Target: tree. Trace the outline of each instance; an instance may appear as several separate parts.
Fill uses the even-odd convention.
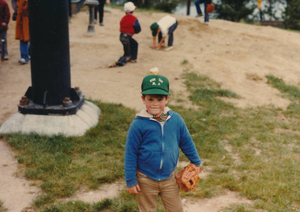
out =
[[[263,0],[264,2],[264,9],[261,10],[261,12],[264,18],[262,19],[269,20],[282,20],[282,15],[281,15],[284,11],[283,5],[284,7],[287,5],[287,1],[285,0]],[[279,16],[276,14],[280,14]]]
[[[249,0],[218,0],[217,4],[216,2],[215,4],[216,18],[228,20],[236,22],[238,22],[242,19],[247,20],[250,14],[251,15],[252,14],[257,5],[258,4],[250,4],[249,5]],[[250,2],[254,2],[255,1],[250,1]]]
[[[285,28],[291,29],[300,30],[300,0],[289,0],[289,1],[284,14],[284,22]]]

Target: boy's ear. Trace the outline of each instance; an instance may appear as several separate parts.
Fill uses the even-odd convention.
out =
[[[145,100],[145,99],[143,95],[141,95],[141,98],[144,104]]]
[[[169,97],[170,96],[166,96],[166,105],[168,103]]]

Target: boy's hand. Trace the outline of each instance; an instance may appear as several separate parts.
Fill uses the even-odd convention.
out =
[[[196,171],[199,173],[201,173],[201,166],[196,166],[195,164]]]
[[[135,186],[127,188],[127,191],[131,194],[138,194],[140,190],[140,188],[138,184]]]
[[[156,45],[154,45],[153,44],[152,49],[156,49]]]

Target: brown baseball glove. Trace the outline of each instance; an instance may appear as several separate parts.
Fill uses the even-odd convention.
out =
[[[199,179],[199,174],[201,171],[201,166],[200,168],[200,172],[198,172],[198,170],[195,165],[190,163],[183,169],[176,173],[175,177],[176,179],[177,184],[179,185],[180,189],[186,192],[193,190],[196,186],[200,178]]]

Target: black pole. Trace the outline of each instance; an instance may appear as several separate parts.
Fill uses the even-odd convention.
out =
[[[60,113],[62,107],[63,101],[67,98],[76,105],[66,104],[70,108],[75,106],[76,110],[72,109],[73,112],[68,111],[68,108],[64,108],[61,113],[66,114],[76,113],[77,109],[76,101],[80,102],[80,106],[84,100],[81,101],[75,90],[71,88],[70,69],[69,35],[68,22],[68,11],[69,7],[68,0],[28,0],[29,23],[30,39],[31,61],[31,73],[32,85],[25,94],[30,101],[31,105],[19,106],[19,112],[24,113],[46,114],[53,113]],[[56,108],[50,106],[58,106]]]
[[[45,91],[48,91],[48,96],[47,101],[48,105],[57,105],[62,103],[64,97],[69,96],[71,83],[70,80],[70,63],[68,21],[68,0],[29,0],[28,2],[30,31],[31,65],[32,82],[33,102],[39,104],[43,104],[43,100]]]
[[[191,0],[187,0],[187,15],[190,15],[190,8]]]

